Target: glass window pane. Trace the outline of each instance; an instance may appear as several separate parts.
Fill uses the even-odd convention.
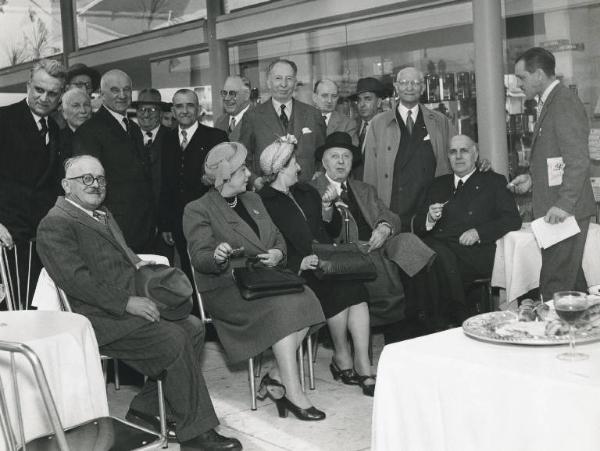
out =
[[[76,15],[78,35],[78,44],[80,48],[159,29],[199,19],[206,18],[206,0],[140,0],[132,1],[110,0],[76,0]]]
[[[6,67],[15,65],[25,62],[62,53],[62,38],[60,8],[60,0],[53,0],[40,2],[29,0],[12,0],[0,2],[0,45],[2,49],[0,53],[0,67]]]

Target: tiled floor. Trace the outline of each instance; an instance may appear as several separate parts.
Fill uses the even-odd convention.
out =
[[[221,423],[218,430],[224,435],[237,437],[242,443],[246,451],[304,450],[309,451],[351,451],[368,450],[370,446],[372,399],[363,395],[359,388],[342,384],[333,380],[328,368],[331,359],[332,351],[320,346],[315,367],[316,389],[308,392],[313,404],[327,413],[326,420],[318,422],[303,422],[290,415],[284,419],[279,418],[272,401],[258,401],[258,411],[251,411],[247,375],[247,366],[228,367],[222,349],[218,343],[207,341],[203,358],[203,368],[206,381],[216,411]],[[123,386],[120,391],[115,391],[111,383],[108,389],[108,394],[111,414],[121,417],[125,415],[128,405],[136,390],[129,386]],[[374,335],[374,372],[383,344],[383,338],[379,335]],[[178,445],[170,444],[169,449],[178,450]]]

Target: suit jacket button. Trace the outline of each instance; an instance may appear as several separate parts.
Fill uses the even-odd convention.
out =
[[[391,146],[388,146],[387,149],[389,151],[391,151]]]
[[[471,210],[470,212],[469,210],[468,215],[472,215],[473,214]]]
[[[388,178],[388,174],[386,174],[385,173],[384,178]]]

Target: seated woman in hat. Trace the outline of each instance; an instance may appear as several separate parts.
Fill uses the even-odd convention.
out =
[[[225,142],[212,148],[206,158],[204,168],[204,181],[214,187],[201,198],[188,204],[184,210],[183,226],[188,248],[203,302],[214,323],[221,342],[231,362],[239,362],[252,358],[272,346],[277,366],[262,378],[259,395],[265,394],[274,399],[281,417],[287,416],[288,409],[300,420],[323,420],[326,414],[315,408],[301,389],[296,358],[296,352],[310,327],[325,321],[319,301],[307,286],[303,293],[266,297],[250,302],[243,299],[232,275],[232,267],[244,266],[247,257],[257,257],[268,267],[282,266],[285,261],[286,246],[283,237],[269,216],[259,196],[245,190],[251,173],[245,166],[247,150],[241,143]]]
[[[370,359],[368,354],[370,331],[367,288],[359,281],[326,281],[317,279],[312,271],[318,267],[318,257],[312,253],[312,242],[331,243],[341,230],[341,215],[331,204],[338,196],[334,188],[330,186],[321,197],[317,190],[307,183],[298,183],[298,175],[301,169],[295,157],[293,140],[278,140],[264,149],[259,160],[265,185],[259,193],[273,221],[285,238],[288,251],[288,268],[300,272],[319,299],[325,315],[334,346],[334,354],[330,367],[333,377],[349,385],[359,385],[366,396],[374,396],[375,379],[371,375]],[[347,333],[351,334],[354,351],[353,357]]]

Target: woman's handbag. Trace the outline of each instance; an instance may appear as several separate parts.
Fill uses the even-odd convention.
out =
[[[248,258],[245,267],[234,268],[232,272],[242,297],[249,301],[265,297],[303,292],[305,280],[288,270],[263,266],[253,258]]]
[[[375,265],[371,260],[369,256],[361,251],[356,243],[340,244],[327,244],[313,243],[312,248],[313,252],[319,259],[318,267],[313,272],[318,279],[325,280],[331,279],[336,280],[356,280],[369,281],[377,278],[377,271]]]

